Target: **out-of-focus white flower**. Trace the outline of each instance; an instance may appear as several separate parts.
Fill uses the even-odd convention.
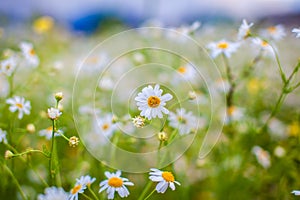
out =
[[[277,41],[282,39],[282,38],[286,36],[285,29],[283,25],[279,24],[280,25],[272,26],[271,26],[266,29],[262,31],[262,35],[269,38]]]
[[[37,67],[39,64],[39,59],[35,52],[35,51],[32,44],[27,42],[21,42],[19,46],[21,50],[23,55],[28,62],[32,67]]]
[[[11,76],[15,70],[17,65],[16,57],[12,56],[8,58],[2,61],[1,61],[0,65],[1,71],[2,73],[8,76]]]
[[[68,200],[78,200],[78,194],[79,194],[83,193],[87,186],[84,179],[76,179],[76,183],[74,187],[71,189],[70,194],[68,198]]]
[[[240,45],[239,43],[230,42],[224,39],[217,42],[212,42],[207,45],[207,47],[211,52],[211,56],[212,58],[216,58],[218,55],[223,54],[227,57],[231,57],[231,54],[237,51],[237,50]]]
[[[10,104],[9,110],[12,112],[14,112],[18,111],[18,118],[21,119],[22,119],[24,114],[29,115],[30,113],[31,106],[29,101],[25,101],[25,98],[23,97],[15,96],[15,97],[7,99],[6,102],[8,104]]]
[[[103,76],[100,81],[99,84],[99,88],[103,89],[104,90],[112,90],[114,86],[114,82],[112,78],[108,76]]]
[[[227,117],[225,121],[225,122],[234,121],[238,121],[242,119],[244,115],[244,109],[241,108],[236,106],[231,106],[227,108]]]
[[[100,69],[104,68],[107,63],[108,65],[109,60],[109,56],[104,52],[102,52],[96,55],[92,55],[87,58],[86,59],[83,64],[81,69],[83,72],[92,73],[99,71],[99,69]]]
[[[292,190],[294,191],[290,192],[296,196],[300,196],[300,190]]]
[[[133,61],[139,64],[141,64],[145,62],[145,57],[142,53],[138,52],[134,53],[132,57]]]
[[[283,139],[287,137],[288,136],[286,132],[286,127],[284,123],[279,120],[275,118],[273,118],[269,121],[268,125],[269,131],[271,136],[275,139]]]
[[[285,156],[286,152],[284,148],[280,146],[277,146],[274,150],[274,155],[280,158],[284,156]]]
[[[178,76],[176,74],[176,80],[173,82],[177,82],[177,83],[181,81],[191,81],[195,80],[197,73],[197,72],[194,67],[193,65],[188,63],[188,64],[181,66],[179,68],[178,67],[176,71],[181,75],[182,79],[177,79]]]
[[[168,111],[164,106],[165,106],[167,101],[171,100],[174,97],[169,93],[162,95],[163,91],[157,83],[154,88],[150,85],[142,89],[142,92],[138,93],[138,97],[135,97],[135,102],[136,100],[138,108],[141,111],[140,115],[145,117],[149,119],[150,120],[155,117],[162,118],[163,114],[161,113],[167,114],[169,113],[169,109]]]
[[[214,83],[214,87],[215,87],[217,91],[224,93],[228,93],[230,88],[230,85],[228,81],[222,78],[219,79],[215,81],[217,82]]]
[[[75,182],[80,183],[89,187],[92,183],[96,181],[96,178],[92,178],[91,176],[87,175],[86,176],[82,176],[78,179],[75,180],[77,181]]]
[[[292,31],[294,33],[296,33],[296,38],[300,38],[300,29],[298,28],[293,28]]]
[[[40,130],[39,133],[40,136],[44,137],[48,140],[51,140],[52,136],[52,132],[53,128],[54,127],[50,126],[48,128]],[[56,132],[54,134],[55,137],[60,136],[61,136],[62,133],[63,135],[63,131],[61,130],[56,130]]]
[[[254,146],[252,149],[252,153],[255,155],[257,160],[259,164],[263,166],[265,168],[269,168],[271,165],[270,155],[269,152],[265,151],[265,150],[258,146]]]
[[[242,40],[245,39],[250,36],[251,33],[250,28],[255,24],[251,23],[249,25],[245,19],[244,18],[240,27],[239,26],[238,36],[238,40]]]
[[[51,108],[48,109],[47,113],[49,118],[53,120],[59,119],[57,118],[60,117],[62,113],[62,112],[59,111],[59,109],[51,107]]]
[[[171,172],[165,171],[161,171],[155,168],[150,168],[151,172],[149,174],[149,179],[154,182],[158,182],[158,184],[156,186],[156,191],[159,193],[165,193],[168,187],[168,186],[173,190],[175,190],[175,182],[177,185],[181,185],[180,184],[177,180],[176,182],[174,176]]]
[[[6,139],[7,132],[5,131],[0,128],[0,142],[7,143],[7,137]]]
[[[106,178],[107,176],[107,180],[102,181],[100,184],[100,188],[99,193],[105,190],[107,191],[108,199],[114,199],[114,193],[117,192],[118,192],[119,196],[122,198],[129,196],[129,192],[126,186],[131,186],[135,185],[126,178],[121,177],[121,171],[119,170],[115,173],[111,173],[107,171],[105,173]]]
[[[39,194],[38,196],[38,200],[67,200],[69,195],[70,194],[66,192],[62,189],[64,188],[58,188],[53,186],[53,187],[46,188],[44,193],[46,194]]]
[[[170,112],[169,115],[168,119],[170,122],[170,126],[176,129],[178,129],[180,135],[188,134],[191,132],[196,131],[198,127],[197,118],[193,115],[191,111],[187,112],[184,108],[181,108],[176,110],[176,113]]]
[[[116,131],[117,129],[117,125],[114,121],[113,122],[114,118],[113,114],[109,113],[107,114],[106,114],[102,117],[97,119],[97,121],[98,131],[106,137],[111,137],[115,130]]]
[[[273,48],[272,47],[269,43],[264,40],[261,39],[257,37],[252,39],[253,44],[254,44],[260,47],[262,50],[270,52],[273,52]]]

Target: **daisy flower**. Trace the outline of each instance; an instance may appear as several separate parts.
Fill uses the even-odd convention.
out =
[[[300,196],[300,190],[292,190],[294,191],[290,192],[296,196]]]
[[[87,175],[86,176],[82,176],[78,179],[76,179],[77,183],[82,183],[82,185],[85,185],[89,187],[92,183],[96,181],[96,178],[92,178],[91,176]]]
[[[252,39],[253,44],[257,45],[258,46],[263,50],[266,51],[273,52],[273,50],[269,43],[268,42],[257,37]]]
[[[189,133],[196,130],[197,128],[197,118],[193,115],[191,111],[187,112],[184,108],[181,108],[176,110],[176,113],[170,112],[169,115],[168,119],[170,122],[170,124],[169,125],[174,128],[178,129],[180,135],[188,134]]]
[[[107,189],[108,199],[114,199],[114,193],[117,192],[121,198],[126,197],[129,195],[129,192],[126,186],[131,186],[135,185],[126,178],[122,178],[121,175],[121,171],[119,170],[115,173],[111,173],[107,171],[105,173],[106,178],[107,176],[107,180],[102,181],[100,184],[100,188],[99,193]]]
[[[78,194],[79,194],[83,193],[86,188],[87,187],[86,182],[84,178],[79,178],[81,179],[76,179],[76,183],[74,187],[71,189],[70,194],[68,198],[68,200],[78,200]]]
[[[138,108],[141,112],[140,115],[145,117],[149,119],[150,120],[155,117],[162,118],[163,114],[161,113],[167,114],[169,113],[169,109],[168,111],[164,106],[165,106],[167,101],[171,100],[174,97],[169,93],[162,95],[163,91],[157,83],[154,88],[150,85],[142,89],[142,92],[138,93],[137,97],[135,97],[135,102],[136,100]]]
[[[207,45],[207,47],[211,52],[211,56],[212,58],[216,58],[218,55],[223,54],[227,57],[231,57],[231,54],[235,52],[238,48],[239,47],[239,43],[228,42],[228,41],[223,39],[217,42],[212,42]]]
[[[263,166],[265,168],[269,168],[271,165],[270,156],[269,152],[265,151],[265,150],[258,146],[254,146],[252,149],[252,153],[255,155],[257,160],[259,164]]]
[[[23,55],[28,62],[31,66],[36,67],[39,65],[39,59],[35,52],[35,51],[32,44],[30,43],[25,42],[21,42],[19,46],[21,50]]]
[[[0,65],[0,69],[2,73],[8,76],[11,76],[15,70],[17,65],[16,58],[12,56],[13,57],[10,57],[2,61],[1,61]]]
[[[132,117],[132,121],[135,127],[139,128],[143,128],[145,125],[145,118],[144,118],[140,116],[137,116],[133,118]]]
[[[97,123],[97,127],[98,131],[100,131],[104,136],[109,137],[113,134],[113,132],[117,130],[117,123],[114,122],[114,118],[113,114],[109,113],[100,118],[98,118]]]
[[[300,38],[300,28],[293,28],[292,31],[294,33],[296,33],[296,38]]]
[[[177,67],[177,72],[181,75],[183,79],[180,80],[186,80],[191,81],[195,80],[197,72],[193,66],[194,65],[188,64],[181,66],[178,68]],[[175,80],[178,81],[178,79]],[[178,77],[177,75],[176,77]]]
[[[65,192],[62,188],[58,188],[53,186],[54,187],[49,187],[45,189],[45,194],[39,194],[38,196],[38,200],[64,200],[68,199],[69,193]]]
[[[280,25],[272,26],[268,27],[267,29],[262,31],[262,34],[267,37],[277,41],[280,40],[286,35],[284,26],[279,24]]]
[[[251,35],[250,28],[255,24],[251,23],[249,25],[245,19],[244,18],[240,27],[239,26],[238,36],[238,40],[242,40],[245,39]]]
[[[0,130],[0,142],[7,143],[7,137],[6,139],[7,132],[1,129]]]
[[[62,112],[59,111],[59,109],[51,107],[52,108],[49,108],[47,112],[48,116],[50,119],[54,120],[58,119],[59,116],[61,116]]]
[[[48,128],[40,130],[39,133],[40,136],[44,137],[48,140],[51,140],[52,136],[52,132],[53,128],[54,127],[50,126]],[[54,134],[55,137],[60,136],[61,136],[62,133],[63,135],[63,131],[61,130],[56,130],[56,132]]]
[[[176,181],[175,180],[174,176],[171,172],[165,171],[161,171],[155,168],[150,168],[151,172],[149,174],[149,179],[154,182],[159,182],[156,186],[156,191],[159,193],[165,193],[166,189],[167,191],[168,186],[173,190],[175,190],[175,183],[178,185],[180,185],[180,183]]]
[[[18,118],[21,119],[23,118],[24,112],[27,115],[31,114],[30,113],[31,106],[29,101],[25,101],[24,97],[15,96],[15,97],[7,99],[6,102],[8,104],[10,104],[9,110],[12,112],[14,112],[18,111]]]

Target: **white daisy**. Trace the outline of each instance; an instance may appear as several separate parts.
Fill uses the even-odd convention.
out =
[[[186,81],[191,81],[195,80],[197,72],[193,66],[192,64],[187,64],[182,66],[181,65],[178,69],[177,67],[177,72],[181,75],[182,79],[180,80],[177,79],[178,76],[176,76],[176,80],[175,80],[176,82],[185,80]]]
[[[247,38],[251,34],[250,29],[254,24],[252,23],[248,24],[246,20],[244,18],[240,27],[239,26],[238,36],[238,40],[242,40]]]
[[[89,187],[92,183],[96,181],[96,178],[92,178],[91,176],[87,175],[86,176],[82,176],[78,179],[75,180],[79,183],[80,183],[84,184]]]
[[[171,100],[173,98],[171,94],[167,93],[167,94],[162,95],[163,91],[157,83],[154,88],[150,85],[144,88],[143,88],[142,92],[138,93],[138,95],[135,99],[137,103],[138,108],[141,112],[140,115],[145,117],[149,119],[150,120],[153,118],[157,117],[162,118],[163,116],[162,112],[163,113],[167,114],[170,112],[163,106],[165,106],[167,101]]]
[[[32,67],[37,67],[39,64],[39,59],[35,52],[35,51],[32,44],[27,42],[21,42],[19,46],[21,50],[23,55],[28,62]]]
[[[175,180],[174,176],[171,172],[165,171],[161,171],[155,168],[150,168],[151,172],[149,174],[149,179],[154,182],[159,182],[156,186],[156,191],[159,193],[165,193],[166,189],[167,191],[168,186],[173,190],[175,190],[175,183],[178,185],[180,185],[180,183],[176,181]]]
[[[268,42],[257,37],[252,39],[253,44],[257,45],[258,46],[263,50],[266,51],[273,52],[273,50],[269,43]]]
[[[252,153],[255,155],[257,160],[259,164],[263,166],[265,168],[269,168],[271,165],[270,155],[269,152],[265,151],[265,150],[258,146],[254,146],[252,149]]]
[[[107,171],[106,170],[105,175],[108,179],[101,182],[100,184],[100,188],[99,193],[107,189],[108,199],[114,199],[114,193],[117,192],[121,198],[127,197],[129,194],[129,192],[126,186],[131,186],[135,185],[126,178],[121,177],[121,171],[119,170],[115,173],[111,173]]]
[[[196,131],[197,127],[197,118],[193,115],[191,111],[187,112],[184,108],[181,108],[176,110],[176,113],[170,112],[169,115],[168,120],[170,121],[169,125],[174,128],[178,129],[180,135],[188,134],[193,131]]]
[[[2,73],[8,76],[11,76],[15,70],[17,65],[16,58],[13,56],[12,56],[8,58],[2,61],[1,61],[0,65],[0,69]]]
[[[212,58],[216,58],[218,55],[223,54],[227,57],[231,57],[231,54],[235,52],[238,48],[239,47],[239,43],[229,42],[228,41],[223,39],[217,42],[212,42],[207,45],[207,48],[210,49]]]
[[[294,191],[290,192],[296,196],[300,196],[300,190],[292,190]]]
[[[15,96],[15,97],[7,99],[6,102],[8,104],[10,104],[9,110],[12,112],[14,112],[18,111],[18,118],[21,119],[23,118],[24,112],[27,115],[31,114],[30,113],[31,106],[29,101],[25,101],[24,97]]]
[[[225,120],[225,122],[226,124],[230,122],[231,121],[238,121],[242,119],[244,115],[244,109],[236,106],[231,106],[227,108],[227,116]]]
[[[277,41],[282,39],[285,35],[286,37],[285,29],[283,25],[279,24],[280,25],[272,26],[271,26],[266,29],[262,31],[262,34],[266,37],[270,38]]]
[[[52,132],[53,128],[54,127],[50,126],[48,128],[40,130],[39,133],[40,136],[44,137],[48,140],[51,140],[52,136]],[[63,135],[63,131],[61,130],[56,130],[56,132],[54,134],[55,137],[60,136],[61,136],[62,133]]]
[[[76,183],[74,187],[71,189],[70,194],[68,198],[68,200],[78,200],[78,194],[79,194],[83,193],[87,186],[85,181],[83,177],[82,179],[76,179]]]
[[[57,118],[63,113],[59,111],[59,109],[51,107],[51,109],[50,107],[47,111],[48,117],[53,120],[59,119]]]
[[[7,137],[6,139],[7,132],[5,131],[0,128],[0,142],[7,143]]]
[[[38,196],[38,200],[64,200],[68,199],[69,193],[66,192],[62,189],[64,188],[58,188],[53,186],[53,187],[46,188],[44,193],[46,194],[39,194]]]
[[[296,38],[300,38],[300,28],[293,28],[292,31],[294,33],[296,33]]]
[[[97,119],[97,130],[102,134],[107,137],[111,137],[115,130],[116,132],[117,128],[117,123],[114,122],[114,117],[111,113],[107,113],[109,114],[106,114],[102,117]]]

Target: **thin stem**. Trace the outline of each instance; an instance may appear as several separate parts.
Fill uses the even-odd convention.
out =
[[[54,138],[55,132],[55,120],[52,120],[52,131],[51,146],[50,154],[49,167],[50,183],[52,186],[53,182],[53,181],[55,177],[54,178],[54,173],[52,167],[53,169],[53,154],[54,146],[55,136]]]
[[[278,66],[282,81],[284,82],[282,83],[286,83],[287,82],[286,77],[284,73],[280,62],[279,57],[276,51],[273,46],[269,44],[271,47],[275,55],[276,63],[277,61]]]
[[[291,87],[291,90],[295,90],[296,88],[300,86],[300,82],[297,83],[297,84]]]
[[[83,195],[86,199],[90,200],[94,200],[93,199],[86,195],[87,194],[81,193],[81,195]]]
[[[139,198],[137,199],[140,200],[144,200],[144,198],[147,192],[148,192],[152,185],[152,181],[149,181],[145,187],[144,188],[144,189],[141,194]]]
[[[16,157],[31,153],[39,153],[43,154],[46,158],[49,158],[49,156],[42,151],[40,150],[35,150],[31,149],[33,150],[28,150],[24,152],[12,155],[14,156],[12,157]]]
[[[229,89],[228,93],[226,95],[226,103],[228,108],[232,106],[233,104],[233,98],[235,87],[235,83],[233,79],[233,76],[230,65],[229,66],[229,62],[227,58],[223,52],[222,55],[226,71],[227,80],[228,80],[230,86]]]
[[[149,196],[153,196],[152,195],[156,190],[157,189],[153,189],[152,192],[143,200],[146,200],[151,197]]]
[[[93,196],[96,200],[99,200],[97,196],[91,188],[92,187],[88,186],[88,189]]]
[[[19,191],[22,198],[22,199],[26,200],[27,198],[20,185],[18,181],[11,170],[10,171],[9,167],[6,166],[8,165],[3,164],[3,166],[5,169],[9,174],[12,178],[16,185]]]
[[[254,68],[255,64],[257,64],[260,60],[262,56],[263,51],[261,48],[259,52],[256,56],[246,68],[243,72],[243,77],[242,75],[241,79],[244,78],[248,77],[249,76],[252,69]]]

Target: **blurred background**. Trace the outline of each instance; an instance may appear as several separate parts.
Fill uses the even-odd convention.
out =
[[[74,31],[80,31],[89,33],[95,31],[104,23],[108,21],[120,22],[130,27],[138,27],[144,22],[150,19],[155,19],[165,26],[176,26],[192,22],[198,20],[204,23],[219,23],[235,21],[240,21],[243,17],[249,20],[262,21],[268,21],[292,25],[297,25],[300,19],[300,0],[246,0],[242,1],[236,0],[174,0],[170,1],[154,0],[150,1],[134,0],[111,0],[107,1],[101,0],[75,0],[69,1],[53,0],[49,1],[31,0],[0,0],[0,26],[13,26],[29,22],[38,16],[47,15],[53,17],[57,23],[69,28]]]

